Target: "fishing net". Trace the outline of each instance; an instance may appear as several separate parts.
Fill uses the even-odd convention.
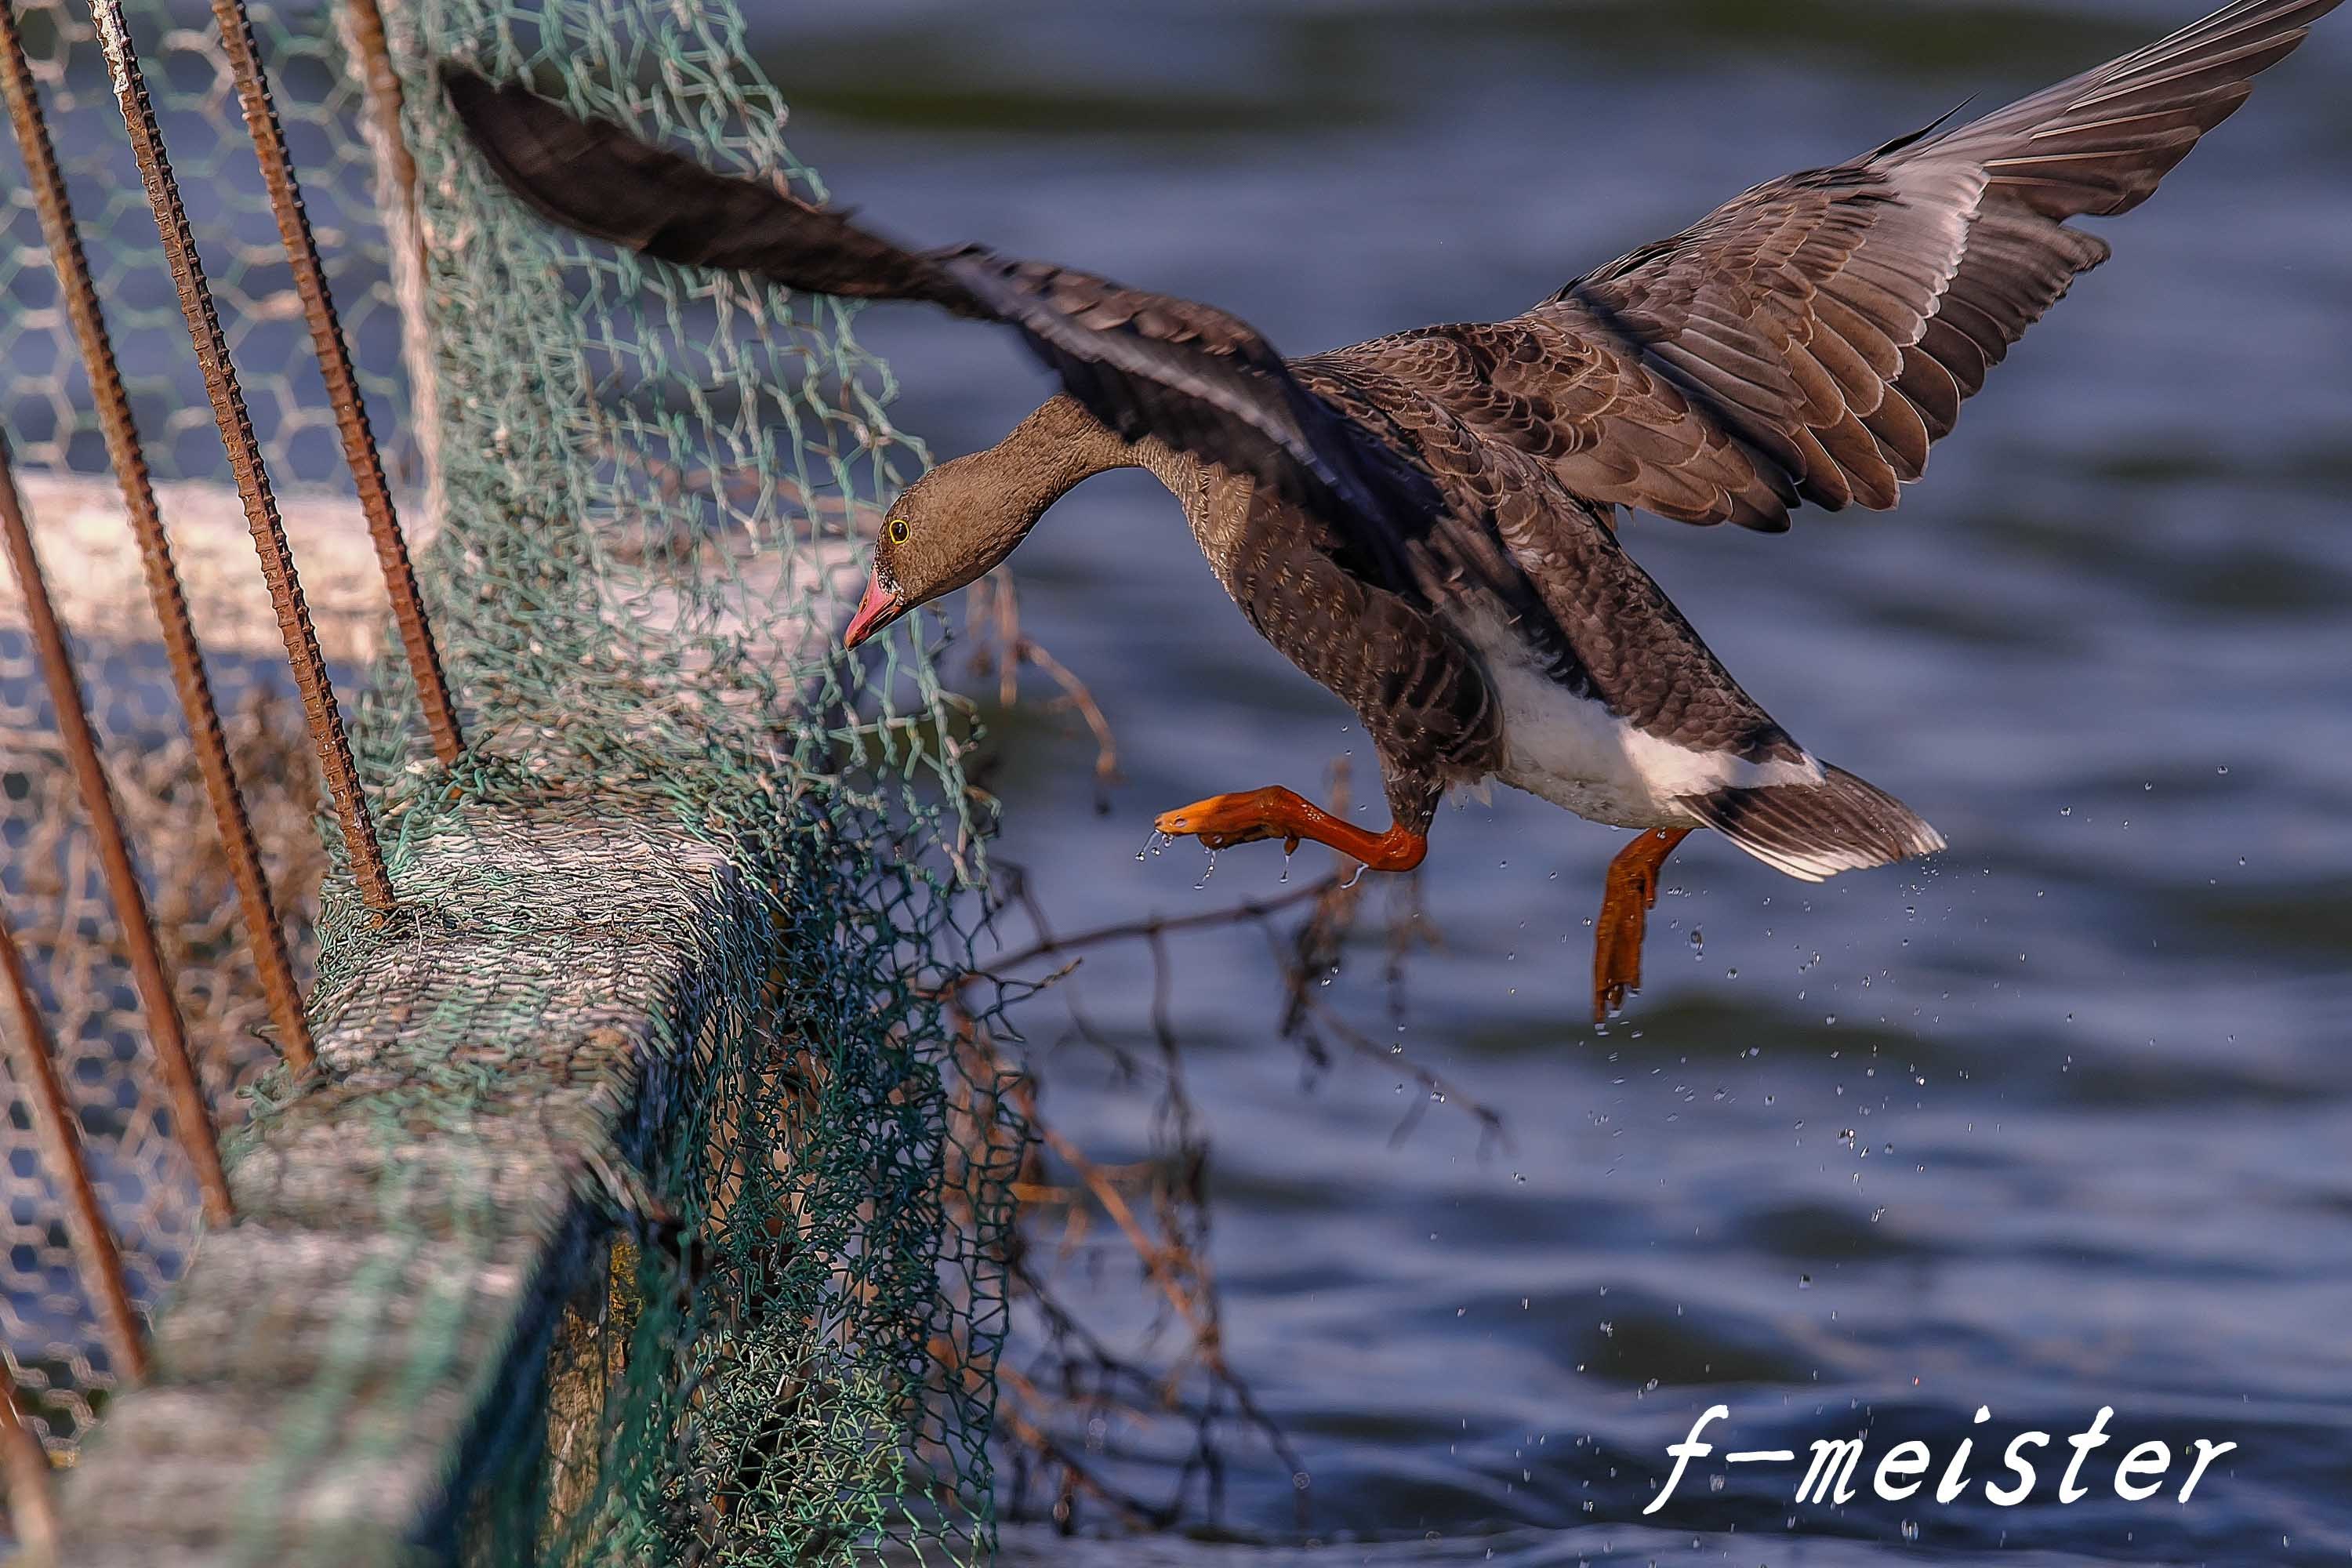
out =
[[[547,1350],[455,1481],[452,1538],[469,1563],[819,1563],[887,1552],[935,1562],[982,1555],[990,1537],[989,1426],[1020,1122],[994,1073],[971,1068],[940,984],[969,958],[957,911],[980,853],[957,762],[960,733],[919,645],[853,662],[834,648],[879,506],[923,461],[887,421],[888,372],[856,344],[847,307],[641,261],[551,231],[519,209],[468,155],[432,79],[447,56],[644,129],[713,164],[822,190],[781,143],[783,110],[731,5],[406,0],[384,10],[414,165],[416,233],[398,222],[397,164],[373,155],[338,26],[345,9],[254,13],[311,214],[419,551],[419,575],[470,744],[454,770],[433,763],[405,668],[368,626],[341,645],[354,741],[405,916],[381,923],[358,902],[331,831],[314,944],[322,1047],[353,995],[380,996],[424,918],[540,931],[617,919],[640,883],[724,877],[741,905],[693,934],[694,972],[657,985],[627,977],[595,1005],[658,1007],[659,1058],[624,1168],[583,1172],[610,1219],[586,1245]],[[20,637],[0,623],[8,907],[44,974],[107,1205],[152,1300],[186,1261],[194,1198],[136,1068],[143,1035],[76,835]],[[339,479],[332,431],[229,83],[205,18],[149,1],[133,25],[275,476],[285,489]],[[304,1109],[260,1064],[226,874],[202,857],[193,784],[173,773],[177,721],[141,631],[75,618],[116,774],[171,773],[170,807],[131,806],[151,883],[180,887],[167,934],[224,1121],[244,1120],[231,1158]],[[173,479],[226,476],[85,15],[68,5],[25,6],[26,30],[156,467]],[[378,1118],[371,1137],[494,1140],[500,1119],[530,1119],[506,1087],[541,1041],[583,1024],[576,976],[492,964],[378,1021],[372,1037],[415,1095]],[[7,1126],[10,1359],[53,1452],[70,1455],[110,1388],[18,1109]],[[2,219],[8,431],[22,466],[100,476],[104,463],[30,208],[12,186]],[[257,645],[201,621],[233,707],[268,706],[284,689]],[[317,797],[304,767],[251,758],[247,784],[306,814]],[[271,837],[272,867],[291,895],[302,855]],[[486,1200],[459,1226],[493,1235],[509,1219]],[[410,1222],[388,1185],[370,1206],[395,1232]],[[58,536],[35,480],[26,482],[44,547]]]

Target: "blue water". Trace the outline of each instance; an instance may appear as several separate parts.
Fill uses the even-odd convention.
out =
[[[1587,1025],[1590,921],[1617,836],[1506,791],[1443,816],[1418,889],[1436,945],[1387,984],[1382,889],[1324,1002],[1458,1088],[1443,1105],[1389,1061],[1309,1062],[1278,1030],[1278,981],[1264,933],[1244,926],[1172,940],[1169,1010],[1204,1135],[1225,1354],[1293,1443],[1308,1479],[1234,1431],[1219,1506],[1192,1490],[1182,1533],[1136,1539],[1083,1498],[1074,1542],[1034,1522],[1009,1531],[1011,1561],[1139,1564],[1502,1563],[2314,1563],[2352,1559],[2352,374],[2344,362],[2352,288],[2352,15],[2335,17],[2135,216],[2102,227],[2118,252],[2012,354],[1895,515],[1804,513],[1782,538],[1637,520],[1628,540],[1751,691],[1801,739],[1913,804],[1953,842],[1937,862],[1801,886],[1702,836],[1677,852],[1652,931],[1647,990],[1606,1035]],[[924,241],[979,239],[1225,304],[1297,353],[1431,321],[1500,317],[1759,179],[1849,155],[1971,97],[1991,105],[2186,21],[2198,0],[1167,0],[1118,10],[1079,1],[798,0],[759,7],[799,153],[877,223]],[[1097,815],[1092,742],[1073,715],[993,705],[994,680],[965,675],[996,737],[985,783],[1005,807],[998,862],[1021,867],[1063,931],[1284,895],[1323,867],[1257,846],[1204,863],[1191,847],[1137,861],[1151,814],[1214,791],[1279,782],[1320,797],[1336,758],[1370,799],[1370,759],[1345,712],[1255,638],[1207,576],[1166,494],[1135,474],[1099,479],[1063,503],[1016,558],[1025,628],[1089,684],[1117,731],[1125,779]],[[992,443],[1045,390],[1010,342],[919,313],[872,311],[859,324],[900,377],[899,421],[945,457]],[[1083,1040],[1052,996],[1024,1015],[1054,1124],[1105,1163],[1153,1157],[1157,1087]],[[1064,1295],[1119,1345],[1152,1355],[1152,1293],[1101,1225],[1057,1275]],[[1148,954],[1098,950],[1065,988],[1115,1047],[1154,1059]],[[1095,1462],[1123,1486],[1162,1496],[1190,1432],[1166,1422],[1107,1427]],[[1864,1436],[1862,1493],[1843,1507],[1791,1501],[1811,1442]],[[2026,1502],[1994,1507],[2001,1449],[2028,1428],[2052,1434]],[[205,416],[150,365],[140,394],[184,446],[208,452]],[[2168,1488],[2140,1503],[2116,1495],[2116,1460],[2150,1439],[2168,1446]],[[1906,1438],[1934,1456],[1922,1494],[1879,1501],[1870,1470]],[[2079,1501],[2057,1500],[2063,1440],[2113,1407]],[[1672,1443],[1717,1403],[1731,1411],[1656,1514]],[[2174,1501],[2195,1438],[2239,1445]],[[1949,1506],[1927,1495],[1965,1438],[1969,1489]],[[1784,1447],[1798,1465],[1724,1465],[1724,1449]],[[331,475],[333,453],[301,448],[295,478]],[[1499,1110],[1501,1139],[1463,1112],[1465,1098]],[[387,359],[388,316],[354,328]],[[122,307],[172,325],[163,295]]]
[[[1506,1118],[1502,1147],[1449,1103],[1391,1137],[1422,1091],[1391,1066],[1345,1056],[1318,1071],[1278,1035],[1275,967],[1258,931],[1215,931],[1174,943],[1171,1012],[1205,1132],[1227,1354],[1295,1443],[1311,1479],[1302,1526],[1287,1467],[1240,1440],[1214,1537],[1072,1545],[1018,1530],[1015,1553],[1054,1562],[1276,1562],[1318,1540],[1374,1563],[2344,1562],[2352,1546],[2352,376],[2344,361],[2352,298],[2352,18],[2336,16],[2137,215],[2104,227],[2117,253],[2015,352],[1895,515],[1804,515],[1784,538],[1637,521],[1629,542],[1757,697],[1809,745],[1902,796],[1950,837],[1937,861],[1803,887],[1702,836],[1672,861],[1638,1005],[1604,1037],[1585,1023],[1591,917],[1617,836],[1507,791],[1441,817],[1420,891],[1444,946],[1411,959],[1399,1028],[1371,931],[1323,997]],[[769,62],[797,105],[793,147],[875,221],[929,242],[973,238],[1222,302],[1297,353],[1431,321],[1497,317],[1763,177],[1848,155],[1976,95],[1986,105],[2155,37],[2196,3],[1452,5],[1196,2],[1129,14],[1064,0],[989,7],[843,0],[793,7]],[[1228,852],[1204,888],[1195,849],[1136,861],[1152,812],[1216,791],[1277,782],[1317,795],[1335,756],[1370,767],[1345,711],[1258,642],[1207,576],[1164,492],[1133,474],[1097,479],[1063,503],[1017,556],[1026,627],[1092,687],[1118,731],[1126,781],[1095,815],[1091,743],[1073,716],[993,710],[1003,842],[1064,929],[1284,892],[1274,848]],[[1044,391],[1011,342],[923,314],[872,312],[860,327],[903,381],[900,420],[948,456],[994,441]],[[1155,1091],[1073,1037],[1051,999],[1029,1016],[1055,1123],[1105,1161],[1150,1157]],[[2020,1507],[1984,1500],[2016,1433],[2078,1431],[2103,1405],[2116,1411],[2078,1502],[2056,1500],[2063,1447]],[[1073,983],[1102,1033],[1150,1058],[1149,959],[1133,947],[1092,955]],[[1149,1291],[1100,1230],[1066,1276],[1074,1298],[1118,1335],[1144,1329]],[[1876,1500],[1869,1467],[1914,1436],[1945,1462],[1975,1438],[1963,1500]],[[1790,1502],[1812,1439],[1866,1436],[1863,1494],[1843,1508]],[[2171,1486],[2145,1503],[2116,1497],[2115,1461],[2147,1439],[2169,1445]],[[1718,1401],[1732,1412],[1658,1515],[1666,1446]],[[2175,1501],[2194,1437],[2240,1445]],[[1163,1453],[1182,1432],[1114,1426],[1111,1447]],[[1722,1448],[1795,1448],[1800,1467],[1722,1464]],[[1142,1490],[1164,1473],[1105,1460]]]

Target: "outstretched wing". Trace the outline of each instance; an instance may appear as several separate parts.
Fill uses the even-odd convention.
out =
[[[1099,277],[1045,263],[1006,259],[977,246],[913,251],[760,181],[719,174],[606,121],[579,119],[517,84],[497,84],[454,64],[443,68],[443,86],[476,146],[514,194],[555,223],[676,264],[754,272],[793,289],[856,298],[916,300],[1015,327],[1079,404],[1130,441],[1150,435],[1202,459],[1251,476],[1275,493],[1323,515],[1391,587],[1425,584],[1433,598],[1444,570],[1414,543],[1427,538],[1444,505],[1426,473],[1303,385],[1257,331],[1229,313],[1192,301],[1126,288]]]
[[[2251,92],[2250,78],[2288,55],[2336,0],[2242,0],[2154,45],[1948,132],[1933,127],[1838,167],[1791,175],[1750,190],[1682,234],[1622,257],[1509,322],[1426,329],[1349,350],[1410,376],[1492,435],[1543,457],[1577,494],[1684,521],[1782,530],[1796,502],[1889,509],[2006,352],[2109,247],[2063,220],[2126,212]]]

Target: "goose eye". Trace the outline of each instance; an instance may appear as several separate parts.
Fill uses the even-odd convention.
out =
[[[888,523],[888,537],[893,543],[902,544],[906,542],[909,532],[908,524],[903,517],[893,517]]]

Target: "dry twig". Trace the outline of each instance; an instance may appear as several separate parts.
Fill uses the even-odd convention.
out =
[[[1061,695],[1048,705],[1048,710],[1075,710],[1080,715],[1096,741],[1096,808],[1098,816],[1109,813],[1111,789],[1121,781],[1116,739],[1107,717],[1087,684],[1037,642],[1022,632],[1017,595],[1009,569],[1000,568],[967,589],[967,628],[973,640],[971,668],[976,676],[997,676],[999,705],[1009,710],[1018,701],[1018,670],[1026,664],[1044,671],[1060,689]]]
[[[1335,1046],[1407,1075],[1423,1090],[1392,1135],[1407,1137],[1433,1104],[1454,1105],[1479,1122],[1483,1145],[1505,1139],[1501,1115],[1397,1049],[1379,1047],[1318,994],[1337,970],[1361,916],[1366,887],[1349,864],[1285,893],[1191,914],[1150,917],[1066,934],[1056,930],[1019,866],[997,863],[997,917],[1017,912],[1032,936],[947,987],[972,1069],[1013,1085],[1012,1095],[1035,1142],[1013,1193],[1021,1207],[1020,1240],[1003,1261],[1014,1300],[1028,1312],[1034,1342],[1024,1366],[998,1367],[1012,1455],[1009,1512],[1018,1515],[1036,1485],[1048,1489],[1047,1514],[1064,1529],[1075,1528],[1079,1500],[1092,1500],[1129,1526],[1167,1527],[1184,1518],[1195,1497],[1211,1518],[1222,1508],[1228,1428],[1262,1442],[1293,1477],[1303,1529],[1309,1498],[1307,1468],[1286,1435],[1224,1356],[1219,1294],[1209,1262],[1208,1141],[1184,1084],[1172,941],[1202,931],[1256,925],[1276,959],[1278,1028],[1322,1068]],[[985,985],[997,1009],[1058,989],[1076,1036],[1101,1049],[1126,1079],[1155,1076],[1160,1089],[1151,1159],[1128,1167],[1097,1163],[1041,1111],[1034,1061],[1013,1076],[964,998]],[[1083,1258],[1097,1215],[1133,1256],[1164,1314],[1146,1336],[1145,1353],[1170,1331],[1181,1342],[1153,1367],[1115,1349],[1085,1323],[1066,1300],[1067,1273]],[[1139,1058],[1090,1019],[1068,982],[1090,952],[1139,942],[1150,960],[1152,1058]],[[1111,1478],[1107,1467],[1148,1457],[1116,1446],[1115,1434],[1144,1432],[1173,1420],[1192,1428],[1166,1500],[1154,1502]],[[1402,1007],[1404,958],[1433,940],[1416,900],[1408,901],[1388,932],[1386,973],[1393,1010]],[[1057,1218],[1060,1234],[1044,1247],[1035,1243]],[[1083,1443],[1061,1435],[1074,1426],[1087,1434]]]

